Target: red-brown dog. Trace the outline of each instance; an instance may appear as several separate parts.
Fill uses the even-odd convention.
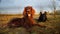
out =
[[[33,26],[46,27],[35,23],[34,19],[33,21],[33,16],[35,12],[35,10],[30,6],[28,6],[24,8],[23,16],[25,17],[21,18],[15,18],[11,20],[8,24],[9,27],[21,27],[19,26],[26,28],[31,28]]]

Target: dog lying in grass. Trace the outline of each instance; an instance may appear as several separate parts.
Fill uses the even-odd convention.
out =
[[[42,12],[40,12],[40,15],[38,21],[41,22],[45,22],[47,19],[47,15],[46,17],[47,13],[46,10],[42,15]]]
[[[33,16],[35,11],[34,10],[31,6],[26,6],[28,7],[25,7],[23,14],[24,17],[20,18],[14,18],[6,25],[10,28],[14,28],[19,27],[23,27],[27,29],[28,29],[34,26],[45,27],[46,27],[46,26],[35,23],[34,19],[33,21]]]

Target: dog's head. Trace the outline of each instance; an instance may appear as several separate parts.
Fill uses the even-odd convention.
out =
[[[25,7],[26,12],[31,12],[32,11],[32,7],[30,6],[26,6],[28,7]]]
[[[24,8],[23,16],[24,15],[25,17],[26,15],[30,17],[32,17],[34,15],[35,11],[32,7],[33,6],[28,6]]]

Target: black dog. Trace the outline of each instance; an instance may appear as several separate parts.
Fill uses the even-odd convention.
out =
[[[44,12],[43,15],[41,11],[40,14],[38,21],[41,22],[45,22],[47,19],[47,15],[46,17],[47,13],[48,12]]]

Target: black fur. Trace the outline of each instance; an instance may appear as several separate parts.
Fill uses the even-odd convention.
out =
[[[45,22],[47,20],[47,16],[45,15],[47,15],[45,11],[43,15],[41,11],[40,14],[38,21],[41,22]]]

